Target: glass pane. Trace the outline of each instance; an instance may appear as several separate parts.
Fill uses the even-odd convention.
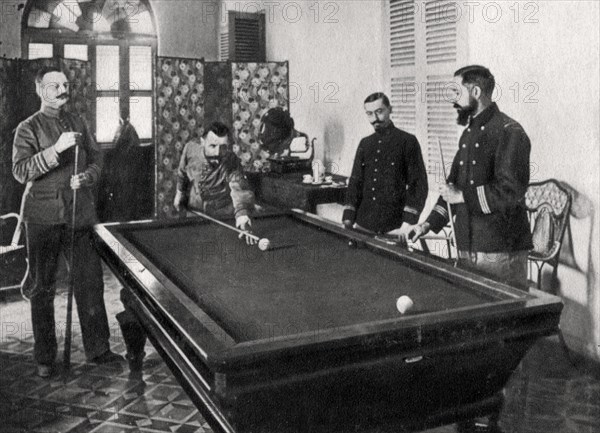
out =
[[[68,59],[75,59],[84,61],[88,61],[88,45],[74,45],[64,44],[64,57]]]
[[[53,58],[53,45],[51,44],[29,43],[29,59],[48,58]]]
[[[98,45],[96,48],[96,82],[99,90],[119,90],[119,46],[105,45]]]
[[[130,69],[130,88],[133,90],[152,90],[152,52],[151,47],[145,46],[130,46],[130,53],[129,63]]]
[[[119,125],[119,119],[120,115],[119,110],[119,102],[117,97],[101,97],[97,98],[96,113],[96,138],[99,143],[108,142],[112,142],[115,134]]]
[[[140,139],[152,139],[152,122],[153,118],[152,111],[152,97],[135,97],[130,100],[130,122],[135,127]]]
[[[38,9],[33,7],[28,17],[28,27],[37,28],[49,28],[52,15],[51,13],[43,10]]]

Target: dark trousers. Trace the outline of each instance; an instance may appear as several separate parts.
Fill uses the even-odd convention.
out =
[[[56,277],[59,255],[69,259],[69,249],[71,230],[67,225],[45,225],[26,223],[26,230],[29,270],[24,289],[30,296],[34,343],[34,360],[41,364],[53,364],[57,353],[57,344],[54,305]],[[72,274],[74,289],[74,296],[81,327],[84,350],[87,358],[92,359],[108,351],[110,334],[103,296],[104,285],[100,260],[92,244],[91,228],[83,228],[75,231],[73,262]]]
[[[145,355],[144,348],[147,338],[145,330],[138,321],[130,306],[131,302],[131,296],[127,289],[122,289],[120,293],[121,300],[125,308],[125,310],[117,314],[116,317],[119,323],[127,351],[126,357],[130,364],[131,369],[141,369],[141,364]]]

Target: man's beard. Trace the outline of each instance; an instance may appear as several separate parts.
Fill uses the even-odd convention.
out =
[[[206,158],[209,164],[213,167],[215,167],[219,165],[221,161],[222,158],[218,156],[216,157],[208,157],[205,155]]]
[[[457,124],[462,126],[466,126],[469,122],[470,117],[477,111],[478,107],[478,103],[476,99],[470,99],[467,106],[463,107],[456,103],[455,102],[454,107],[457,111],[458,115],[457,120]]]

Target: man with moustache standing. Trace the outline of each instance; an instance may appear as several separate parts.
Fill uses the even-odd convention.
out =
[[[527,285],[527,256],[532,244],[524,197],[529,181],[530,140],[521,125],[500,111],[491,98],[496,84],[494,77],[486,67],[474,65],[464,67],[456,71],[454,78],[456,92],[452,101],[458,113],[458,123],[466,127],[460,139],[458,151],[454,159],[448,179],[439,187],[440,197],[426,222],[414,228],[412,242],[430,231],[439,232],[449,221],[447,204],[451,205],[456,219],[455,226],[459,264],[465,267],[475,269],[503,282],[525,289]]]
[[[348,228],[356,227],[373,233],[382,234],[398,229],[399,238],[404,241],[411,229],[418,221],[428,195],[428,181],[419,143],[416,137],[395,127],[390,117],[392,110],[388,97],[382,93],[374,93],[367,97],[363,104],[368,119],[375,129],[375,133],[361,140],[357,150],[347,192],[345,209],[342,217],[344,225]]]
[[[22,215],[25,223],[29,269],[24,289],[30,296],[34,343],[34,357],[37,364],[37,374],[45,378],[51,375],[57,352],[57,342],[55,329],[54,302],[56,275],[59,253],[68,258],[72,224],[75,223],[72,274],[75,296],[86,357],[90,362],[105,363],[123,359],[109,350],[109,329],[103,297],[104,284],[100,260],[92,245],[92,226],[97,221],[91,188],[98,180],[101,168],[101,152],[85,124],[78,116],[67,113],[63,109],[69,97],[69,84],[65,75],[59,68],[42,68],[36,75],[36,92],[41,100],[41,109],[18,126],[13,145],[13,175],[20,182],[26,184],[22,205]],[[72,221],[73,190],[78,190],[75,221]],[[79,146],[78,174],[74,176],[75,146]]]

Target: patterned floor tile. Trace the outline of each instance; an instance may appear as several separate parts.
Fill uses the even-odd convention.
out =
[[[158,411],[154,416],[155,418],[179,423],[182,424],[188,419],[195,415],[197,411],[194,407],[187,406],[174,403],[169,403]]]
[[[58,416],[53,419],[43,423],[35,427],[35,433],[61,433],[68,432],[74,429],[86,421],[86,418],[81,418],[69,416]]]
[[[27,431],[31,431],[38,427],[52,422],[60,416],[56,414],[43,411],[31,408],[25,408],[9,416],[6,420],[4,424],[13,427],[23,428]]]

